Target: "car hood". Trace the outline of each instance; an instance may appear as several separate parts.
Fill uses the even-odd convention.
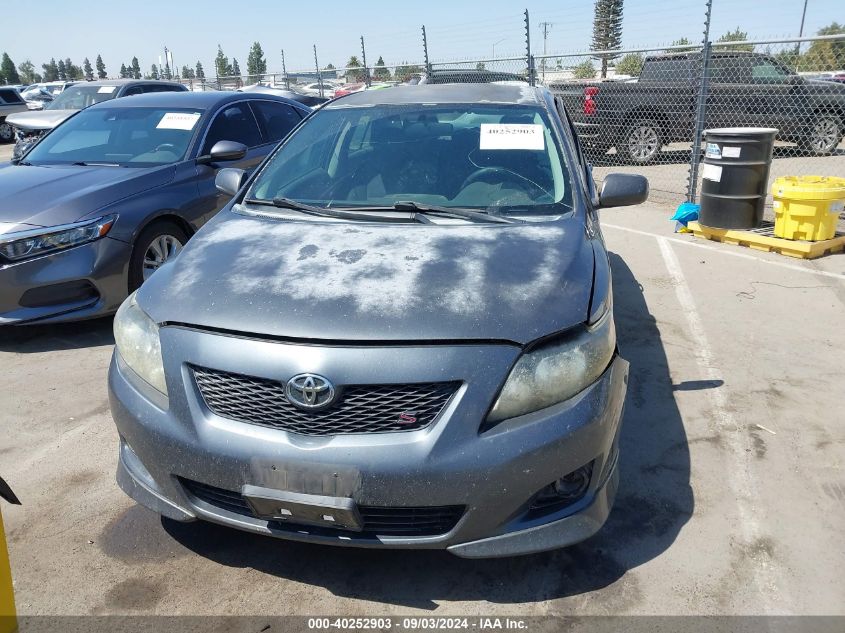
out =
[[[254,334],[304,339],[357,341],[506,340],[522,344],[586,321],[592,284],[593,256],[582,218],[516,225],[415,225],[342,223],[314,221],[282,221],[242,216],[225,210],[194,237],[172,264],[165,265],[140,288],[138,303],[157,323],[178,323]]]
[[[13,126],[27,131],[38,130],[48,130],[52,129],[78,111],[74,109],[72,110],[31,110],[14,114],[7,117],[7,121]]]
[[[818,80],[808,80],[807,83],[815,92],[822,94],[830,94],[845,95],[845,85],[834,81]]]
[[[8,165],[0,168],[0,223],[15,223],[39,226],[51,226],[75,221],[106,206],[146,190],[166,184],[174,178],[175,169],[172,165],[152,168],[133,168],[82,166],[40,166]]]

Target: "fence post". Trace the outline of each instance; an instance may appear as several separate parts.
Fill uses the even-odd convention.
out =
[[[531,53],[530,40],[530,22],[528,9],[526,8],[524,12],[526,47],[526,57],[529,85],[534,86],[536,82],[534,64],[534,59]]]
[[[694,135],[692,141],[690,166],[688,179],[687,198],[689,202],[695,203],[697,194],[697,180],[700,161],[701,138],[706,118],[709,70],[711,46],[709,34],[712,4],[712,0],[707,0],[706,5],[704,36],[702,47],[702,53],[701,70],[699,78],[699,91],[697,104]]]
[[[282,64],[282,68],[284,80],[287,89],[290,90],[290,84],[286,70],[284,50],[282,48],[281,52]]]
[[[361,38],[362,62],[364,67],[365,77],[365,83],[368,87],[371,86],[371,78],[368,66],[367,65],[364,38],[362,34]]]
[[[322,79],[320,70],[318,62],[316,45],[314,43],[313,48],[314,56],[316,72],[317,75],[318,89],[319,96],[322,98],[324,96],[323,92],[322,83]]]
[[[423,45],[424,61],[427,75],[430,75],[431,71],[431,65],[429,60],[427,43],[426,30],[424,24],[422,27],[422,39]]]

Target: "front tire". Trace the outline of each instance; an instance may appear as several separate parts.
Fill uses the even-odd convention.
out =
[[[156,222],[146,227],[139,235],[134,244],[129,267],[129,289],[130,293],[138,288],[162,265],[177,255],[188,240],[188,236],[184,230],[174,222],[168,220]]]
[[[0,142],[6,143],[11,142],[14,138],[14,130],[12,126],[3,118],[0,122]]]
[[[658,125],[653,120],[640,120],[629,126],[626,130],[620,147],[621,153],[629,163],[643,165],[655,162],[659,155],[663,145],[662,134]]]
[[[799,143],[800,148],[811,155],[820,156],[826,156],[832,154],[836,149],[843,137],[843,125],[839,118],[834,115],[828,114],[824,114],[817,117],[814,122],[810,125],[807,136]]]

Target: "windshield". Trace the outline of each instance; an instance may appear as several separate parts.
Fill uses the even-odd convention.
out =
[[[522,213],[561,214],[561,204],[571,208],[570,177],[545,112],[537,107],[502,105],[413,105],[328,108],[313,115],[274,155],[256,179],[247,197],[260,200],[283,198],[317,206],[350,207],[390,206],[405,201],[449,207],[470,207],[502,213],[518,210]]]
[[[118,86],[101,86],[77,85],[68,88],[59,94],[55,98],[45,109],[54,110],[83,109],[100,102],[114,98],[117,94]]]
[[[109,107],[84,110],[66,121],[49,134],[26,155],[25,162],[32,164],[49,164],[102,163],[130,167],[140,167],[172,163],[182,160],[195,133],[202,111],[193,109],[153,108],[119,108]]]

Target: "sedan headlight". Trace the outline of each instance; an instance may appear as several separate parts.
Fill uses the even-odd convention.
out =
[[[13,233],[0,237],[0,255],[11,261],[17,261],[50,253],[96,240],[106,235],[114,224],[117,216],[110,215],[91,220],[58,226],[41,228]]]
[[[116,313],[113,324],[116,348],[124,362],[141,378],[163,394],[167,395],[167,390],[162,359],[158,325],[140,309],[136,302],[135,292],[125,300]]]
[[[488,424],[536,411],[573,397],[598,379],[610,363],[615,352],[616,337],[612,311],[609,307],[594,325],[584,326],[568,336],[522,355],[511,371],[487,419]]]

